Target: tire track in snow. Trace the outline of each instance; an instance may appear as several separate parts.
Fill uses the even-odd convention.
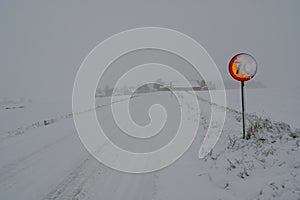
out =
[[[134,175],[121,173],[108,168],[103,166],[98,169],[99,165],[98,161],[93,168],[91,163],[93,158],[89,158],[84,160],[81,164],[56,186],[52,191],[47,194],[43,200],[74,199],[86,199],[93,197],[90,195],[95,195],[94,197],[98,199],[105,199],[109,198],[118,199],[128,199],[132,200],[137,199],[148,199],[155,200],[159,198],[159,192],[160,188],[159,183],[159,177],[157,173],[152,173],[144,175]],[[205,130],[208,128],[208,123],[209,117],[203,114],[204,113],[199,113],[201,118],[200,126]],[[93,185],[99,186],[98,190],[95,194],[88,194],[91,188],[87,188],[90,181]],[[100,175],[95,177],[93,174],[97,174],[97,171],[101,171]],[[99,180],[89,180],[94,178]],[[92,172],[87,172],[88,169]]]
[[[84,189],[84,187],[88,180],[98,172],[96,171],[101,171],[102,165],[95,161],[93,157],[90,156],[82,161],[76,169],[75,169],[65,178],[53,189],[42,199],[45,200],[67,199],[81,199],[85,198]]]
[[[118,172],[103,165],[98,163],[93,157],[86,159],[74,170],[43,198],[43,200],[76,199],[124,199],[145,199],[145,194],[147,199],[151,199],[155,200],[159,189],[158,182],[158,176],[156,173],[152,173],[144,175],[135,175]],[[107,116],[101,120],[103,121],[107,120]],[[94,188],[97,187],[97,191],[93,191]],[[114,133],[119,133],[119,130],[118,130]],[[113,134],[116,138],[117,134]]]

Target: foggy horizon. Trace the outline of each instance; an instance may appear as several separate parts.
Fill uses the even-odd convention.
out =
[[[99,43],[112,35],[128,29],[149,26],[170,28],[181,32],[193,38],[205,48],[218,66],[224,80],[230,80],[234,82],[228,72],[228,63],[232,56],[241,52],[248,52],[256,58],[258,65],[258,72],[254,80],[258,81],[271,88],[299,89],[300,83],[297,79],[300,69],[297,62],[300,45],[298,38],[300,34],[300,26],[298,22],[300,2],[296,1],[283,2],[279,1],[250,1],[252,2],[228,1],[224,2],[212,1],[195,2],[191,1],[161,1],[130,1],[126,3],[122,1],[98,2],[90,1],[86,2],[74,1],[70,4],[66,2],[37,2],[31,1],[15,3],[10,1],[0,1],[0,18],[1,30],[0,63],[1,67],[0,80],[1,98],[17,99],[21,97],[41,100],[52,99],[58,100],[62,99],[70,101],[76,73],[87,54]]]

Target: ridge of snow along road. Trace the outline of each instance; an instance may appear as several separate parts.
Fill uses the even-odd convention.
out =
[[[288,123],[274,121],[254,114],[246,114],[247,124],[247,132],[252,135],[252,139],[248,140],[241,140],[241,113],[233,109],[213,104],[205,98],[203,93],[198,93],[197,97],[200,101],[219,108],[228,111],[227,119],[222,133],[218,143],[202,163],[206,168],[205,172],[199,174],[200,177],[206,177],[221,189],[231,191],[238,200],[243,196],[243,199],[300,199],[300,159],[299,155],[300,151],[300,133],[298,129],[293,130]]]
[[[100,105],[95,106],[95,108],[93,108],[83,111],[77,113],[73,113],[65,114],[59,117],[53,118],[44,119],[39,121],[31,122],[33,123],[23,126],[19,127],[16,129],[10,130],[4,132],[8,135],[5,137],[5,136],[3,137],[2,135],[2,139],[5,139],[6,137],[10,137],[23,134],[27,131],[31,130],[32,129],[43,127],[59,122],[60,120],[72,118],[74,114],[82,114],[88,112],[90,112],[94,110],[99,109],[103,107],[112,105],[112,104],[121,102],[127,100],[128,98],[124,98],[117,101],[111,103],[111,102]],[[129,97],[130,99],[138,97],[138,95],[134,95]]]

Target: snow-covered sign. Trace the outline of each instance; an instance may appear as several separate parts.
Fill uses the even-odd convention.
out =
[[[229,64],[229,71],[232,77],[237,80],[240,81],[247,81],[254,77],[257,71],[257,64],[254,58],[250,55],[245,53],[241,53],[234,56],[231,60]]]

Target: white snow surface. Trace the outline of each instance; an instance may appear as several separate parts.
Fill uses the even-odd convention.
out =
[[[14,105],[12,109],[6,109],[7,105],[2,105],[0,112],[1,121],[0,132],[0,199],[18,200],[89,199],[118,200],[168,200],[221,199],[225,200],[280,199],[295,200],[300,198],[300,171],[299,130],[295,130],[300,124],[297,124],[299,107],[282,106],[297,103],[294,98],[287,98],[274,91],[263,89],[247,90],[247,130],[252,134],[252,138],[248,140],[241,139],[241,123],[239,90],[232,90],[227,92],[228,104],[226,108],[210,104],[208,92],[197,92],[201,111],[200,115],[201,119],[196,139],[189,149],[180,159],[170,166],[155,172],[144,174],[131,174],[119,172],[101,164],[88,154],[76,133],[71,111],[59,104],[55,106],[44,103],[32,103],[20,108]],[[198,160],[198,152],[206,132],[209,123],[211,106],[215,106],[219,109],[227,111],[226,121],[220,138],[214,149],[202,160]],[[138,110],[148,106],[147,102],[154,100],[166,103],[171,102],[173,97],[167,91],[150,94],[144,94],[132,99],[132,110]],[[101,105],[96,110],[101,113],[97,118],[111,128],[112,136],[119,143],[117,134],[124,134],[107,119],[110,107],[108,98],[97,98],[96,105]],[[174,114],[172,110],[167,115],[172,118]],[[174,133],[170,131],[164,137],[168,137]],[[137,149],[144,145],[137,145]],[[47,125],[43,124],[46,119]]]

